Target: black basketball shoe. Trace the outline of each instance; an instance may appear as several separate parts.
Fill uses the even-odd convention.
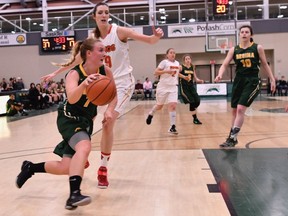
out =
[[[238,142],[237,138],[235,141],[233,138],[228,137],[224,143],[219,145],[221,147],[235,147],[235,146]]]
[[[74,195],[74,193],[71,195],[70,196],[66,202],[65,208],[68,210],[75,210],[78,206],[82,206],[87,205],[91,203],[91,198],[88,196],[84,196],[80,194],[82,193],[75,193]]]
[[[32,172],[30,166],[31,168],[32,162],[28,161],[24,161],[22,164],[21,168],[21,172],[19,174],[16,179],[16,186],[19,188],[21,188],[25,183],[28,179],[32,177],[33,174],[34,176],[34,172]]]
[[[150,125],[152,121],[153,115],[151,115],[149,114],[146,120],[146,124]]]

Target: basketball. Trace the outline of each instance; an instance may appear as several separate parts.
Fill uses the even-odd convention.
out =
[[[87,86],[86,91],[87,96],[90,102],[96,105],[100,106],[108,104],[113,100],[116,94],[116,88],[115,84],[109,77],[105,76],[100,76],[99,78],[95,80]]]

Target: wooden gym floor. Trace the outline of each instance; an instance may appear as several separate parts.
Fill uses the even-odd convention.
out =
[[[85,171],[84,179],[82,185],[82,192],[92,197],[92,202],[89,206],[79,207],[74,211],[65,210],[64,206],[69,193],[68,177],[45,174],[36,174],[19,190],[15,185],[15,179],[19,172],[23,160],[30,160],[34,162],[40,162],[48,160],[58,160],[57,156],[52,153],[54,147],[61,139],[56,126],[57,111],[11,120],[0,116],[1,128],[0,141],[1,145],[0,156],[1,165],[0,172],[1,176],[0,181],[1,190],[0,205],[0,215],[5,216],[31,216],[46,215],[60,216],[64,215],[107,216],[163,216],[210,216],[214,215],[218,216],[237,215],[241,216],[276,215],[288,215],[287,199],[288,195],[288,171],[287,167],[288,139],[288,113],[284,113],[284,107],[288,102],[286,97],[267,97],[262,95],[253,103],[252,107],[247,110],[244,125],[238,137],[239,143],[233,150],[219,149],[218,145],[226,139],[230,128],[231,116],[230,104],[227,98],[203,99],[198,110],[198,116],[204,125],[194,125],[187,106],[179,104],[177,108],[177,129],[180,135],[174,136],[168,134],[169,120],[166,108],[156,113],[150,126],[145,123],[146,115],[156,101],[131,101],[126,113],[118,119],[115,129],[115,141],[111,158],[109,164],[109,188],[105,190],[97,188],[96,173],[100,163],[99,143],[101,135],[101,124],[102,116],[101,112],[95,121],[94,134],[92,138],[93,150],[89,157],[91,166]]]

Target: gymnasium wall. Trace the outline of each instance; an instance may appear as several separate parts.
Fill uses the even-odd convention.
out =
[[[191,53],[194,65],[205,65],[210,64],[210,60],[215,60],[217,64],[221,64],[226,56],[219,52],[213,53],[205,53],[205,37],[191,37],[189,38],[175,38],[171,39],[166,38],[162,39],[156,44],[150,45],[135,41],[129,41],[131,64],[134,68],[134,75],[136,79],[144,80],[145,77],[149,77],[152,81],[154,78],[153,73],[157,65],[157,60],[156,56],[163,54],[163,58],[167,48],[173,47],[178,54],[182,54]],[[0,48],[0,62],[1,66],[0,71],[0,80],[3,76],[7,79],[14,76],[23,78],[26,88],[28,88],[31,82],[39,82],[41,77],[57,69],[51,62],[62,62],[69,58],[69,55],[39,55],[39,46],[37,45],[40,41],[40,33],[29,35],[27,40],[36,45],[1,47]],[[257,21],[250,24],[257,29],[255,31],[254,41],[263,45],[266,51],[267,58],[276,77],[284,75],[288,78],[288,64],[286,50],[286,40],[288,37],[288,29],[280,26],[288,24],[269,21],[269,25],[263,21]],[[81,32],[76,34],[76,39],[85,38],[85,33]],[[64,77],[64,74],[63,74],[54,79],[57,81]],[[268,33],[270,24],[272,27],[273,33]],[[261,32],[261,34],[257,34],[257,31]]]

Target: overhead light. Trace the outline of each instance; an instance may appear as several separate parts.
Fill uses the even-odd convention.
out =
[[[282,15],[278,15],[277,18],[283,18],[285,16],[281,14]]]
[[[258,11],[262,11],[262,8],[258,8]]]
[[[187,19],[184,17],[183,16],[182,21],[185,21]]]
[[[242,13],[243,11],[242,10],[238,10],[238,13]]]
[[[163,14],[165,14],[166,13],[165,8],[159,8],[159,12]]]
[[[280,5],[280,9],[287,9],[287,6],[286,5],[282,5],[281,7]]]
[[[189,18],[189,22],[193,22],[197,21],[193,18],[191,18],[190,20]]]
[[[25,20],[30,21],[32,20],[30,19],[32,18],[28,17],[26,18],[25,19]]]

